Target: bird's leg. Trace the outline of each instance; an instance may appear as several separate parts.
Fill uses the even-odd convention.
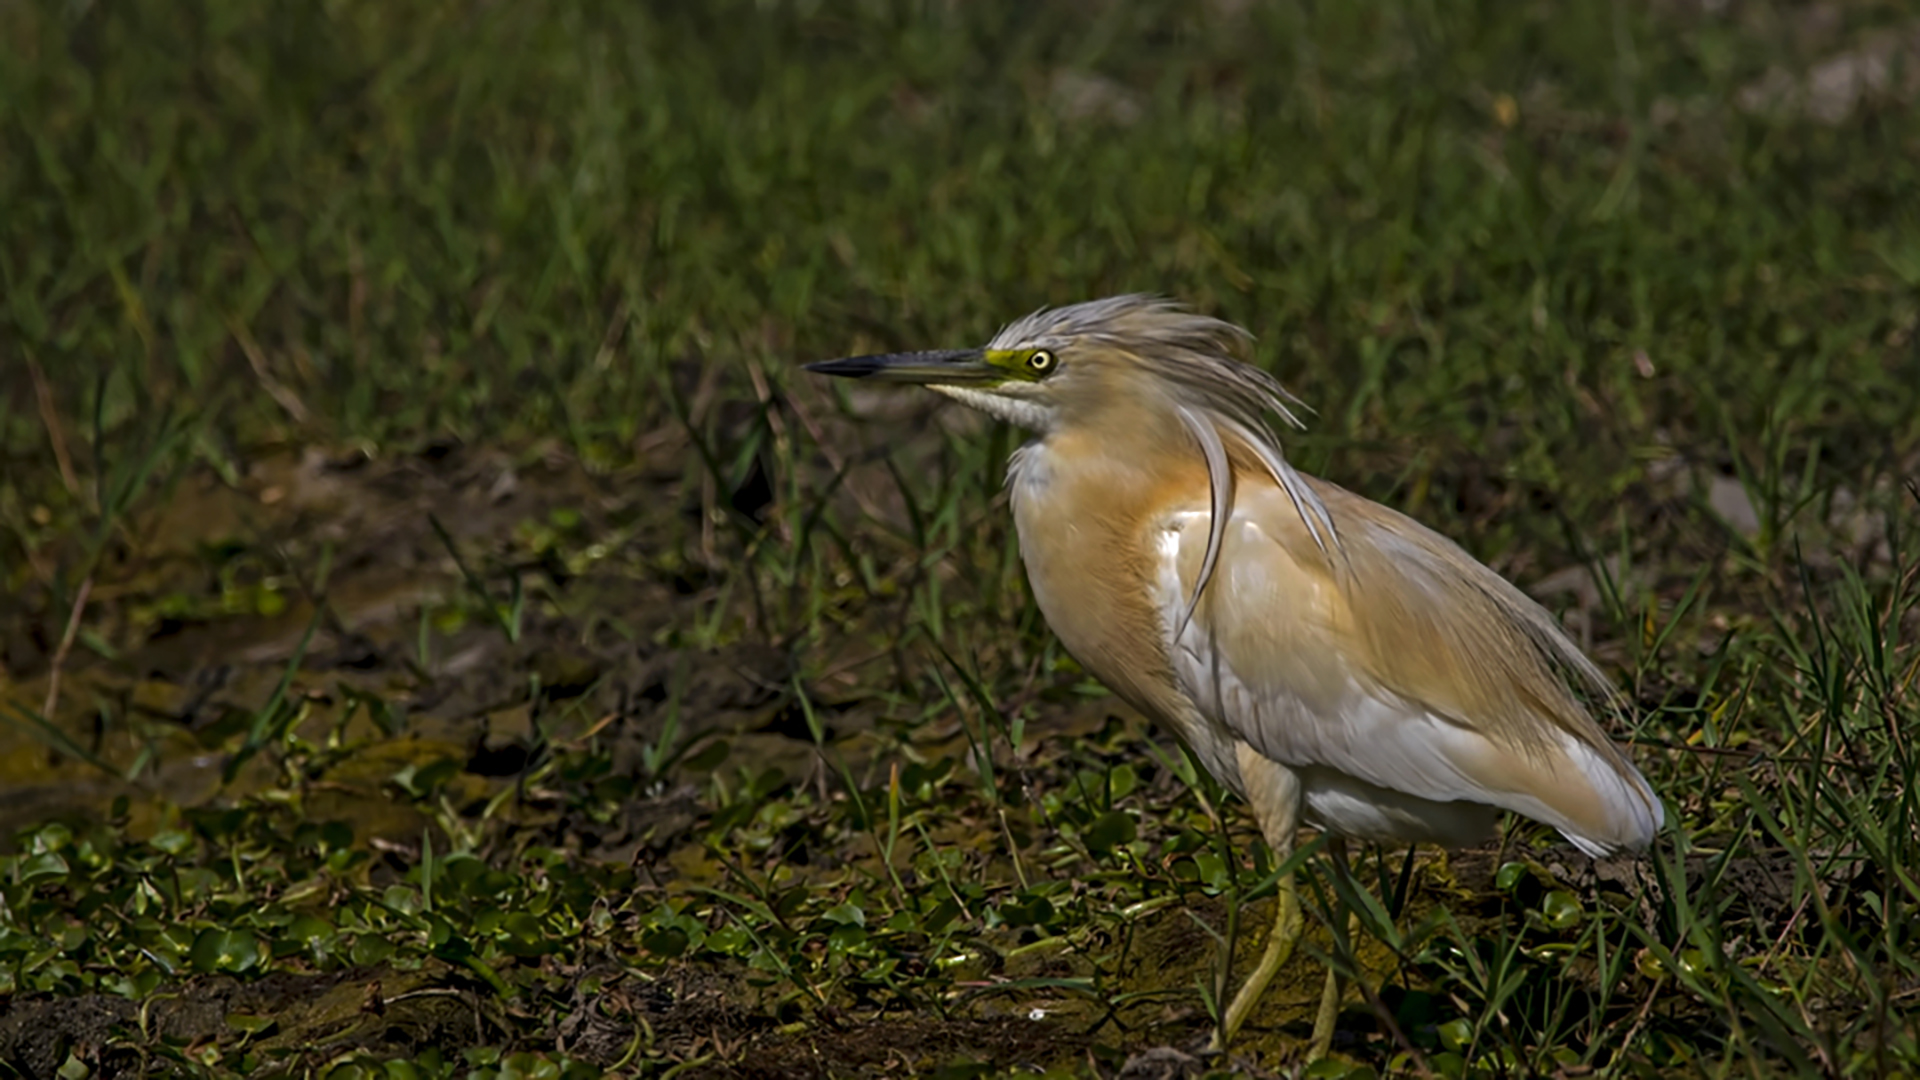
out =
[[[1345,989],[1345,981],[1339,973],[1338,964],[1330,962],[1328,968],[1307,1057],[1309,1063],[1324,1057],[1330,1049],[1341,998]],[[1344,838],[1330,837],[1329,848],[1338,874],[1344,879],[1350,880]],[[1350,911],[1348,920],[1349,940],[1353,939],[1359,931],[1358,912]]]
[[[1244,792],[1275,858],[1284,864],[1293,852],[1294,835],[1299,824],[1301,791],[1297,775],[1243,743],[1235,746]],[[1214,1034],[1213,1050],[1224,1050],[1282,965],[1290,958],[1301,936],[1303,921],[1292,872],[1282,875],[1276,885],[1276,919],[1259,963],[1234,996]]]
[[[1278,971],[1290,957],[1301,936],[1303,921],[1292,874],[1281,875],[1276,887],[1276,919],[1259,962],[1234,996],[1215,1035],[1213,1050],[1224,1050]],[[1292,853],[1290,844],[1287,849],[1276,849],[1274,855],[1282,862]]]

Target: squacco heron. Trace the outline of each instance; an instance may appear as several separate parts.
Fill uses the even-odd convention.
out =
[[[1005,327],[983,348],[856,357],[808,365],[814,373],[923,385],[1035,434],[1011,459],[1007,477],[1022,559],[1042,613],[1071,655],[1118,696],[1177,735],[1216,779],[1245,799],[1276,858],[1286,862],[1302,823],[1338,838],[1458,847],[1485,840],[1502,809],[1547,823],[1593,857],[1647,846],[1663,822],[1663,807],[1644,778],[1610,740],[1575,689],[1611,707],[1616,689],[1540,606],[1455,544],[1399,513],[1290,466],[1268,417],[1299,426],[1286,389],[1248,361],[1252,337],[1241,328],[1148,296],[1120,296],[1035,313]],[[1299,940],[1304,922],[1291,874],[1278,881],[1277,918],[1259,963],[1232,999],[1214,1034],[1215,1049],[1225,1048]],[[1331,1043],[1340,990],[1330,971],[1308,1055],[1320,1057]]]

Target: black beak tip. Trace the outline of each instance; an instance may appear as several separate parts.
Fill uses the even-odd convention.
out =
[[[860,378],[873,374],[880,366],[870,357],[853,357],[808,363],[804,365],[804,369],[813,373],[841,377]]]

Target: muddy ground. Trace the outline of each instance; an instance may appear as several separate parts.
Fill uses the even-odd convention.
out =
[[[664,506],[697,520],[698,497],[680,498],[677,469],[595,477],[560,453],[519,453],[447,443],[378,463],[354,452],[290,451],[255,462],[232,484],[208,470],[185,475],[127,520],[91,580],[82,620],[101,648],[69,648],[52,675],[69,609],[32,583],[0,606],[3,687],[10,700],[40,710],[86,757],[65,753],[22,723],[0,728],[0,832],[108,819],[118,798],[130,833],[149,833],[180,806],[239,805],[280,783],[271,755],[254,756],[230,779],[236,733],[267,707],[292,669],[287,694],[304,702],[296,728],[320,740],[344,721],[355,751],[331,763],[304,807],[309,819],[349,823],[357,841],[383,853],[390,878],[416,858],[431,817],[392,780],[408,767],[456,762],[451,788],[469,808],[516,784],[547,742],[592,733],[617,773],[638,774],[670,722],[683,748],[726,740],[730,770],[780,770],[791,783],[819,782],[823,760],[789,690],[796,667],[789,645],[762,639],[699,647],[676,639],[710,607],[714,574],[657,557],[684,526]],[[406,973],[378,967],[249,979],[190,977],[150,1004],[111,995],[13,996],[0,1008],[0,1060],[24,1075],[51,1075],[71,1054],[107,1075],[140,1075],[155,1064],[141,1043],[193,1046],[233,1040],[232,1015],[272,1017],[262,1048],[304,1048],[308,1064],[351,1050],[404,1057],[504,1041],[607,1066],[631,1057],[636,1035],[707,1074],[785,1076],[965,1060],[1048,1063],[1075,1059],[1090,1042],[1073,1024],[1039,1022],[995,1004],[944,1017],[833,1017],[795,1032],[762,1009],[763,989],[737,970],[671,963],[637,978],[612,957],[600,969],[563,972],[577,986],[592,980],[595,1006],[533,1024],[501,1009],[468,974],[439,963]],[[637,870],[650,891],[707,882],[713,865],[692,836],[713,813],[696,775],[680,774],[604,820],[535,811],[516,827],[517,837]],[[864,767],[875,754],[876,705],[824,686],[814,693],[835,751]],[[505,609],[514,579],[529,598],[515,634],[505,634],[474,590],[485,587]],[[931,757],[962,741],[954,724],[934,724],[918,738]],[[1194,946],[1197,930],[1174,926],[1172,946]],[[49,567],[71,551],[42,551]],[[366,702],[387,711],[377,725]]]
[[[17,722],[0,727],[0,833],[113,819],[132,836],[149,835],[194,807],[255,805],[288,787],[286,743],[247,753],[249,725],[286,698],[289,738],[337,747],[298,784],[304,819],[349,824],[373,885],[404,879],[428,843],[447,851],[449,819],[473,822],[478,854],[505,866],[534,844],[589,864],[632,868],[635,893],[609,905],[691,894],[732,879],[715,858],[716,782],[774,773],[766,789],[830,789],[837,769],[874,776],[909,762],[965,761],[969,735],[955,716],[906,723],[867,683],[916,658],[874,646],[887,632],[848,633],[825,660],[761,627],[698,640],[723,576],[671,551],[700,551],[704,508],[718,496],[751,515],[769,491],[704,492],[664,453],[655,468],[598,476],[556,450],[517,452],[447,442],[379,460],[349,451],[291,450],[262,457],[233,478],[190,470],[125,520],[91,578],[82,615],[89,643],[59,652],[74,593],[46,586],[72,552],[49,546],[42,571],[0,606],[1,686],[11,702],[46,712],[52,732]],[[286,1076],[355,1054],[407,1058],[483,1045],[561,1055],[602,1068],[647,1061],[687,1064],[692,1075],[755,1077],[974,1071],[968,1063],[1083,1068],[1118,1076],[1186,1075],[1202,1069],[1207,1023],[1194,987],[1207,979],[1224,906],[1203,898],[1128,920],[1122,940],[1044,942],[1003,930],[996,955],[957,970],[937,1010],[858,1000],[797,1007],[760,973],[721,962],[650,957],[635,936],[541,961],[542,993],[506,1001],[457,964],[281,966],[263,976],[187,975],[144,1003],[114,994],[15,994],[0,1005],[0,1060],[22,1075],[45,1076],[74,1059],[101,1076],[139,1076],[172,1059],[158,1049],[250,1047]],[[1036,709],[1025,744],[993,751],[1030,793],[1065,786],[1081,739],[1138,760],[1155,733],[1108,698],[1063,695]],[[1493,887],[1510,854],[1494,847],[1419,862],[1407,918],[1444,899],[1458,918],[1511,914],[1512,890]],[[522,787],[561,748],[592,743],[606,776],[638,778],[605,814]],[[1405,969],[1372,943],[1359,954],[1379,993],[1348,997],[1342,1044],[1408,1038],[1390,1021],[1409,1012]],[[1282,977],[1247,1042],[1265,1050],[1298,1046],[1319,987],[1317,967],[1295,964]],[[1539,869],[1588,903],[1623,904],[1650,886],[1643,871],[1571,858]],[[1058,839],[1042,816],[1008,822],[960,812],[933,841],[986,850],[1020,829],[1015,848],[1036,859]],[[1790,913],[1792,864],[1733,868],[1755,923],[1780,926]],[[826,874],[872,853],[788,850],[767,854]],[[1149,799],[1169,807],[1184,797],[1166,770],[1142,765]],[[1240,971],[1254,954],[1270,906],[1262,901],[1244,913]],[[1098,1003],[1045,981],[1097,977],[1107,993]],[[441,816],[409,783],[438,769]],[[711,776],[702,751],[724,743],[724,770]],[[884,500],[884,487],[844,495],[851,502]],[[667,741],[681,764],[659,766]]]
[[[467,805],[481,804],[525,773],[544,741],[594,732],[616,773],[637,773],[663,733],[670,681],[683,746],[727,739],[730,768],[783,770],[791,782],[818,782],[822,759],[789,690],[796,659],[779,641],[745,639],[709,648],[675,641],[707,609],[708,574],[658,563],[676,525],[661,503],[698,515],[697,499],[680,499],[677,472],[595,477],[564,456],[442,444],[385,462],[348,452],[291,451],[257,461],[233,484],[208,471],[187,475],[127,520],[92,579],[82,622],[107,649],[73,648],[62,658],[51,723],[93,760],[67,755],[19,723],[0,728],[0,828],[7,836],[51,820],[98,821],[124,796],[130,832],[149,832],[177,806],[238,805],[279,783],[272,754],[257,755],[228,781],[236,734],[267,706],[292,666],[289,694],[305,702],[297,727],[323,739],[347,711],[355,752],[331,763],[304,810],[311,819],[349,822],[357,840],[385,853],[390,876],[416,857],[430,817],[392,781],[407,766],[457,762],[452,788]],[[575,1011],[533,1037],[457,969],[357,970],[186,979],[150,1006],[103,993],[68,999],[17,995],[0,1008],[0,1058],[27,1075],[49,1075],[71,1052],[95,1059],[104,1076],[141,1072],[140,1037],[190,1046],[233,1038],[230,1014],[272,1016],[265,1046],[308,1046],[317,1061],[349,1048],[403,1056],[511,1038],[609,1066],[629,1050],[643,1021],[658,1045],[732,1075],[789,1075],[951,1060],[1062,1062],[1086,1053],[1085,1022],[1036,1022],[1002,1002],[939,1017],[834,1017],[792,1032],[767,1015],[743,972],[678,963],[634,979],[610,959],[597,983],[599,1008]],[[694,835],[713,811],[696,775],[681,775],[605,820],[535,812],[516,829],[588,859],[636,866],[650,889],[672,889],[711,870]],[[48,588],[27,586],[0,609],[7,696],[37,709],[47,703],[66,615]],[[864,768],[877,752],[878,705],[824,686],[815,692],[834,749]],[[501,632],[448,550],[447,539],[503,606],[516,577],[529,601],[516,636]],[[952,750],[956,728],[936,723],[914,737],[929,758]],[[1169,918],[1166,951],[1205,951],[1197,929]],[[1102,702],[1051,727],[1055,739],[1109,719]],[[366,701],[388,709],[386,737],[374,731]]]

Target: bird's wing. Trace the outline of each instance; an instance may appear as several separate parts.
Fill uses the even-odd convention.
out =
[[[1332,554],[1317,546],[1288,496],[1272,485],[1241,484],[1221,537],[1217,566],[1196,611],[1168,652],[1182,689],[1204,712],[1267,757],[1293,767],[1326,767],[1380,787],[1439,802],[1462,800],[1499,806],[1554,825],[1590,853],[1644,847],[1660,824],[1662,809],[1650,789],[1567,688],[1561,668],[1598,676],[1542,609],[1452,543],[1397,513],[1315,480],[1340,541]],[[1171,636],[1199,574],[1209,535],[1209,511],[1193,506],[1169,516],[1159,533],[1163,625]]]

